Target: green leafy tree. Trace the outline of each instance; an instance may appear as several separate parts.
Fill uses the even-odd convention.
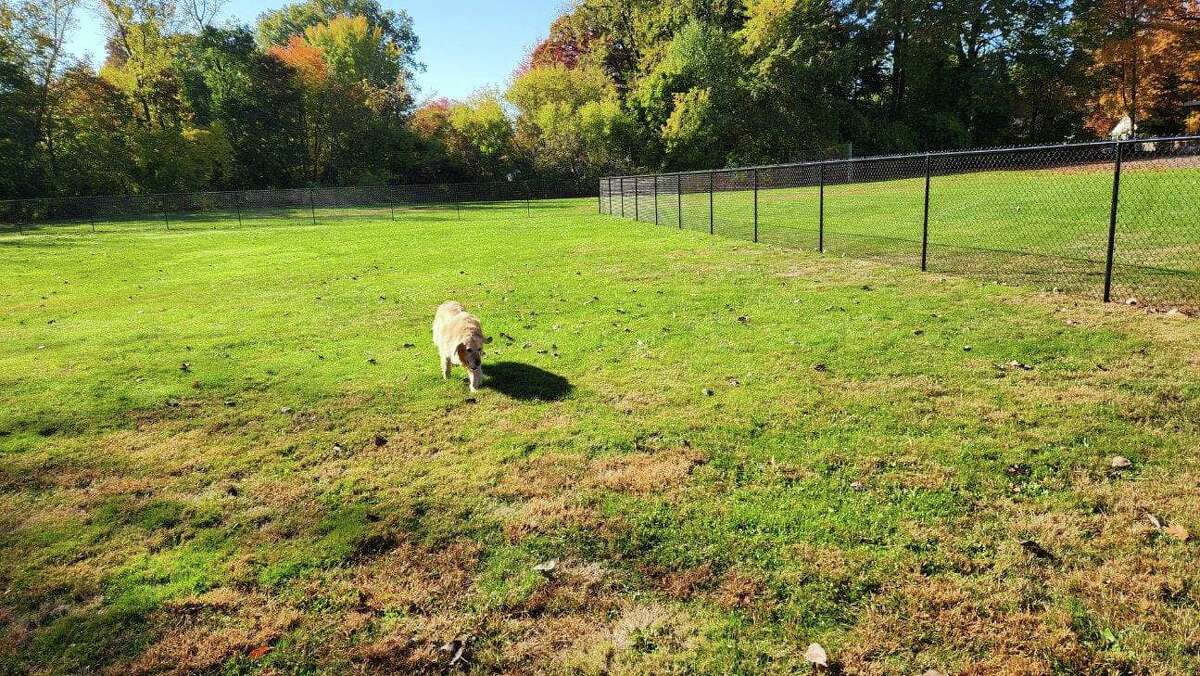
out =
[[[515,142],[525,162],[542,172],[558,176],[584,176],[621,165],[629,142],[628,134],[633,126],[618,100],[615,85],[599,67],[589,66],[570,69],[560,64],[530,69],[515,78],[506,95],[518,112]]]
[[[362,17],[372,31],[377,31],[388,50],[394,54],[401,69],[407,77],[423,67],[414,57],[420,45],[411,18],[405,11],[384,9],[377,0],[306,0],[263,13],[258,19],[257,34],[259,42],[263,49],[286,46],[294,35],[304,35],[308,29],[321,24],[331,24],[335,18]]]
[[[203,127],[220,124],[232,148],[233,160],[228,177],[230,187],[284,187],[302,183],[303,147],[293,141],[303,133],[302,94],[290,69],[276,57],[258,52],[250,30],[241,27],[222,29],[207,27],[180,55],[178,64],[184,99],[191,112],[193,124]]]
[[[744,120],[738,115],[744,97],[737,78],[740,66],[732,37],[715,26],[691,20],[673,38],[660,61],[638,84],[631,97],[633,104],[648,127],[657,130],[666,164],[673,167],[722,166]]]
[[[37,170],[30,171],[36,164],[38,156],[38,92],[35,83],[29,76],[23,55],[17,47],[12,12],[5,4],[0,4],[0,199],[34,195],[41,187]]]
[[[512,171],[514,130],[498,94],[489,90],[473,96],[470,100],[450,105],[447,112],[446,148],[471,175],[491,179],[503,178]]]

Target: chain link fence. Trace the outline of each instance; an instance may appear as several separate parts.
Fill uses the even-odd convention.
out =
[[[0,201],[0,232],[17,234],[139,231],[152,228],[169,230],[226,228],[256,225],[318,225],[357,219],[370,220],[406,218],[460,218],[464,212],[486,211],[530,218],[546,213],[556,200],[596,196],[592,181],[508,181],[504,182],[255,190],[116,196],[46,198]]]
[[[910,265],[925,270],[972,275],[1057,290],[1084,293],[1098,298],[1194,311],[1200,308],[1200,136],[859,158],[721,170],[601,178],[599,212],[678,228]]]

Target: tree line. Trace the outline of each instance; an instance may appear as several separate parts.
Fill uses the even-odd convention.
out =
[[[413,85],[419,42],[411,16],[373,0],[303,0],[260,15],[254,26],[216,23],[222,0],[100,0],[85,9],[78,0],[0,0],[0,198],[45,195],[125,194],[220,189],[487,180],[580,179],[615,171],[683,169],[812,159],[852,144],[856,153],[881,153],[1084,139],[1103,136],[1125,115],[1142,135],[1200,132],[1200,0],[677,0],[575,0],[501,89],[484,89],[463,100],[419,100]],[[64,45],[86,9],[103,20],[107,38],[104,60],[97,65],[68,58]]]

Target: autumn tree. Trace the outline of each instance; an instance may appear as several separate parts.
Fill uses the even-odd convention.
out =
[[[1092,43],[1094,64],[1091,72],[1099,85],[1088,124],[1098,133],[1106,133],[1121,116],[1129,115],[1138,133],[1179,133],[1189,124],[1183,103],[1200,98],[1200,4],[1195,0],[1098,0],[1083,17],[1087,28],[1083,37]],[[1197,119],[1190,121],[1194,130]]]

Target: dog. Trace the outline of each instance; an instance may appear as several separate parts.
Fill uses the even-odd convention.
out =
[[[485,339],[479,319],[467,312],[461,304],[455,301],[448,301],[438,306],[432,327],[433,341],[438,350],[443,378],[448,379],[452,365],[460,365],[467,369],[469,376],[469,385],[471,392],[476,392],[482,383],[483,376],[481,368]]]

